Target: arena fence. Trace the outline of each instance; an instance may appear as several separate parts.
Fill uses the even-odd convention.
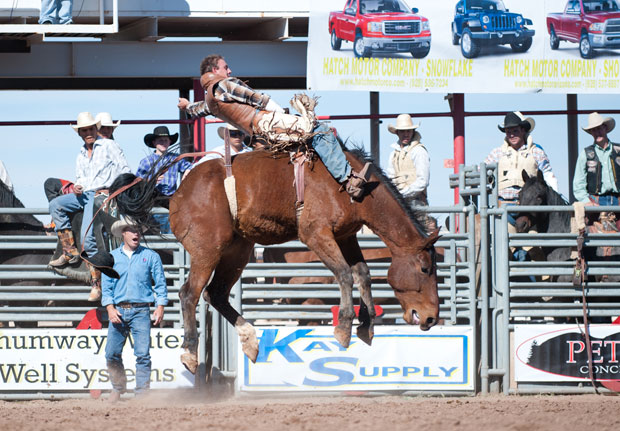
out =
[[[542,234],[508,234],[507,212],[572,211],[571,207],[498,207],[494,165],[461,167],[459,174],[450,177],[451,186],[459,189],[460,203],[452,207],[431,207],[424,209],[440,220],[442,236],[436,245],[439,252],[438,273],[441,318],[444,325],[468,325],[475,328],[474,341],[476,367],[479,371],[476,392],[528,393],[533,392],[574,393],[594,391],[588,382],[539,382],[515,381],[515,327],[546,324],[551,332],[559,322],[574,322],[582,317],[581,291],[570,282],[550,281],[549,276],[572,277],[574,262],[514,262],[509,259],[510,247],[545,246],[576,246],[576,235],[568,233]],[[231,303],[253,324],[281,327],[314,324],[330,326],[340,294],[332,275],[298,240],[286,244],[255,248],[254,257],[231,292]],[[67,283],[66,279],[51,272],[43,265],[0,265],[0,323],[6,327],[74,327],[93,306],[85,301],[90,288],[80,283]],[[212,382],[227,382],[238,377],[236,334],[232,326],[214,311],[209,311],[202,298],[198,308],[200,383],[208,376]],[[360,232],[358,239],[367,259],[373,281],[373,298],[385,311],[377,320],[378,324],[403,324],[402,311],[386,279],[389,262],[384,245],[375,235]],[[589,275],[608,276],[601,281],[588,282],[589,318],[609,321],[620,314],[619,289],[620,264],[613,260],[589,262]],[[182,328],[182,315],[177,294],[189,272],[189,256],[172,236],[146,236],[148,247],[166,252],[173,258],[164,265],[171,303],[166,310],[164,327]],[[55,236],[16,236],[0,237],[0,249],[53,250],[56,246]],[[81,393],[45,391],[18,394],[0,390],[1,399],[77,396]],[[617,246],[620,234],[587,235],[585,246]],[[1,208],[0,213],[21,212],[45,214],[47,209],[15,209]],[[620,211],[612,207],[597,210]],[[355,301],[359,300],[359,294],[354,292]]]

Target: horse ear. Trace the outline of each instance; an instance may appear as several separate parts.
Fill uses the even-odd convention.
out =
[[[422,249],[429,249],[440,237],[439,233],[439,229],[437,229],[431,233],[425,240]]]
[[[541,170],[538,170],[537,173],[537,177],[539,181],[544,182],[544,178],[543,174]]]
[[[528,174],[524,168],[522,171],[522,177],[525,183],[526,182],[530,179],[528,178],[530,178]]]

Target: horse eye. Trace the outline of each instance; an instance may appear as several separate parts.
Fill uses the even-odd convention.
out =
[[[428,267],[422,267],[421,270],[423,273],[428,274],[430,273],[430,268]]]

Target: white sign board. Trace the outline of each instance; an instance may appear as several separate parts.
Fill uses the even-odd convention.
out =
[[[473,330],[470,326],[439,326],[425,332],[414,326],[377,326],[371,347],[354,336],[348,348],[343,348],[333,336],[333,327],[265,327],[257,328],[259,339],[259,354],[255,364],[240,354],[238,385],[240,391],[333,391],[446,390],[465,391],[474,389]]]
[[[9,390],[17,391],[48,390],[112,389],[106,365],[105,350],[108,330],[42,329],[33,330],[5,329],[0,331],[0,391]],[[183,329],[151,329],[151,388],[168,388],[193,387],[195,377],[183,367],[179,358],[182,353]],[[135,389],[135,357],[133,353],[132,340],[129,336],[123,351],[123,362],[126,369],[128,389]]]
[[[519,382],[570,382],[589,381],[588,351],[582,326],[566,325],[515,325],[515,379]],[[619,361],[620,351],[620,325],[590,325],[590,342],[592,349],[592,359],[594,376],[597,381],[614,380],[620,379],[620,365]]]

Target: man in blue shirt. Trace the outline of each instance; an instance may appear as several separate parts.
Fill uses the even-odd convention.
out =
[[[157,253],[140,245],[141,232],[137,226],[125,220],[114,222],[111,230],[113,235],[122,238],[123,245],[111,252],[114,259],[114,269],[119,275],[119,279],[113,278],[104,273],[102,280],[102,305],[106,308],[110,322],[106,347],[106,358],[113,389],[109,399],[115,403],[126,389],[126,377],[122,357],[123,348],[130,331],[134,342],[134,353],[136,357],[136,395],[142,394],[150,388],[151,361],[149,352],[150,344],[150,312],[149,305],[154,302],[156,306],[153,316],[154,325],[160,324],[164,315],[164,307],[168,302],[165,276],[161,259]]]
[[[144,141],[147,146],[156,150],[153,153],[141,160],[135,176],[147,179],[163,166],[172,162],[179,154],[172,152],[168,152],[169,147],[175,143],[178,138],[178,133],[171,135],[167,126],[160,126],[155,128],[153,132],[145,135]],[[173,165],[163,174],[158,179],[156,188],[162,198],[157,199],[157,204],[162,207],[168,208],[168,202],[169,198],[176,190],[182,174],[191,168],[191,163],[184,158]],[[153,218],[157,221],[160,226],[160,232],[163,234],[171,233],[167,214],[154,214]]]

